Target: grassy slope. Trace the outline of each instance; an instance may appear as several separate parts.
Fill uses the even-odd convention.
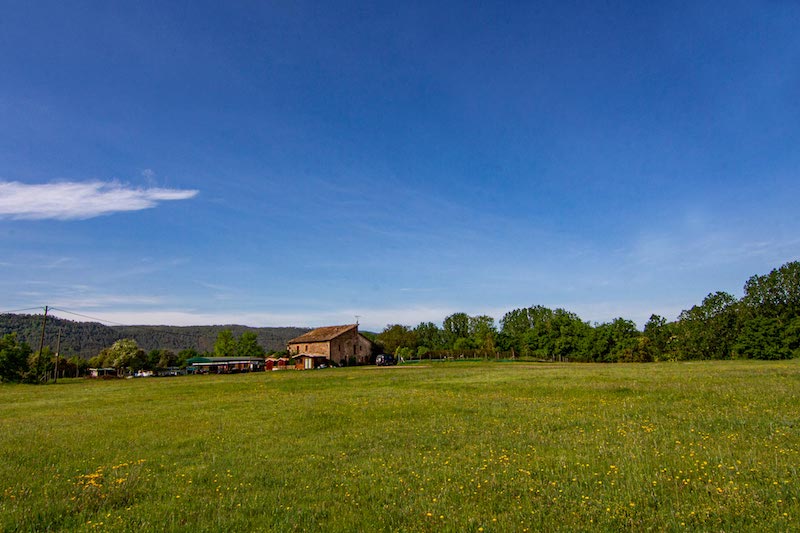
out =
[[[617,529],[787,530],[799,528],[800,512],[797,467],[800,462],[800,361],[625,365],[488,364],[452,363],[391,368],[352,368],[321,371],[114,381],[72,381],[44,387],[0,386],[0,529],[231,530],[338,530],[475,531]]]

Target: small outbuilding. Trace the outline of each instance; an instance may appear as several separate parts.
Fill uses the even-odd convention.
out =
[[[266,360],[266,371],[279,370],[284,370],[290,367],[291,359],[286,357],[274,358],[276,357],[268,357]]]
[[[298,354],[292,357],[296,362],[295,365],[295,369],[301,370],[305,370],[319,368],[325,365],[330,365],[330,361],[326,355],[310,354],[302,353],[304,354]]]
[[[117,370],[114,368],[88,368],[88,377],[95,378],[113,377],[117,377]]]

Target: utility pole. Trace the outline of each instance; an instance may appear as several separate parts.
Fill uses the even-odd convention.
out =
[[[45,306],[44,310],[44,314],[41,334],[40,341],[39,351],[39,355],[37,359],[37,378],[41,371],[42,360],[41,362],[45,333],[45,328],[47,319],[48,307],[49,306]]]
[[[58,372],[60,353],[60,339],[63,328],[59,328],[58,333],[56,351],[55,371],[54,374],[54,383],[57,383],[58,376]]]

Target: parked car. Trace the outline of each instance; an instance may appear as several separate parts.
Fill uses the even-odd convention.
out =
[[[389,366],[396,365],[397,361],[395,357],[389,354],[380,354],[376,356],[376,366]]]

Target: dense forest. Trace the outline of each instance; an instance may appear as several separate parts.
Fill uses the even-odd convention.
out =
[[[134,339],[141,348],[147,351],[162,349],[176,351],[192,349],[200,353],[213,352],[215,343],[221,331],[228,330],[238,337],[245,332],[255,333],[259,345],[268,351],[277,351],[286,349],[287,341],[308,331],[308,328],[286,327],[274,328],[270,327],[256,328],[236,325],[214,326],[108,326],[95,322],[76,322],[48,315],[45,330],[45,345],[55,351],[60,330],[60,354],[67,358],[77,356],[86,359],[96,356],[100,351],[112,345],[115,341],[125,338]],[[43,315],[1,314],[0,319],[0,337],[9,333],[16,333],[19,340],[38,350],[40,340]]]
[[[405,358],[466,357],[524,357],[545,360],[599,362],[745,358],[776,359],[800,357],[800,262],[789,262],[765,275],[754,275],[744,284],[744,296],[739,299],[726,292],[711,293],[701,303],[683,311],[674,322],[653,314],[641,331],[629,319],[617,318],[608,323],[590,324],[569,311],[538,306],[513,310],[503,315],[498,328],[493,317],[456,313],[444,318],[442,328],[428,321],[415,326],[390,325],[374,338],[384,350]]]

